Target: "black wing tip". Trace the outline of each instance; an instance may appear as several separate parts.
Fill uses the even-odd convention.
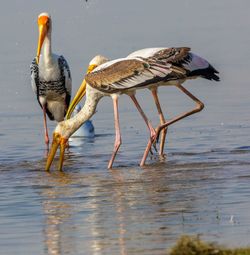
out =
[[[201,77],[206,78],[204,79],[212,80],[217,82],[220,81],[220,77],[218,76],[219,72],[217,71],[218,72],[213,72],[209,71],[207,72],[203,72],[205,73],[201,74]]]
[[[219,82],[220,81],[220,77],[218,75],[214,74],[209,77],[203,77],[210,80],[215,80],[213,81]]]
[[[220,77],[218,76],[219,72],[220,71],[217,71],[210,63],[208,69],[208,70],[210,74],[209,76],[208,74],[208,78],[210,75],[210,80],[219,81],[220,81]]]
[[[195,76],[199,76],[206,79],[211,80],[218,81],[216,82],[220,81],[220,77],[218,76],[219,72],[211,65],[210,64],[207,68],[203,69],[193,70],[195,71],[190,72],[188,76],[190,77]]]

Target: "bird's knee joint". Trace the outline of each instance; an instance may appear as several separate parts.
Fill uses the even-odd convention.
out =
[[[115,145],[115,150],[118,150],[122,143],[122,141],[123,140],[120,139],[116,140]]]
[[[205,106],[202,102],[199,102],[197,108],[199,111],[203,110]]]

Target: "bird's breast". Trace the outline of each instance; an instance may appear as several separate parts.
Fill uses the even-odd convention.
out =
[[[39,78],[44,81],[52,81],[59,80],[61,75],[59,68],[58,68],[55,66],[51,67],[42,67],[40,68],[39,66]]]
[[[39,96],[46,96],[46,98],[55,98],[58,96],[60,96],[66,92],[65,85],[65,77],[63,77],[60,71],[60,69],[57,63],[58,62],[53,62],[49,65],[43,61],[42,60],[39,64]]]
[[[64,80],[60,80],[61,79],[57,80],[53,80],[49,81],[40,80],[39,85],[39,96],[45,96],[45,94],[48,99],[48,97],[53,98],[53,97],[55,98],[58,96],[64,95],[66,93],[66,89],[64,85]]]

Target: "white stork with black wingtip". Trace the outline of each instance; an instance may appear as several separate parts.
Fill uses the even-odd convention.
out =
[[[167,129],[167,126],[189,115],[201,110],[203,108],[203,104],[180,84],[189,79],[194,79],[198,77],[204,78],[210,80],[219,81],[218,72],[208,61],[201,57],[191,52],[190,53],[190,48],[184,47],[180,48],[147,48],[136,51],[128,55],[127,58],[138,58],[157,59],[163,64],[167,62],[183,68],[186,70],[186,75],[183,77],[174,77],[168,81],[163,83],[157,82],[148,88],[151,90],[153,98],[157,108],[160,120],[160,125],[156,128],[157,132],[157,139],[161,131],[162,134],[160,145],[159,155],[164,158],[164,153],[163,153]],[[186,94],[198,104],[198,108],[193,111],[183,114],[185,115],[178,116],[178,118],[170,123],[166,121],[159,101],[158,92],[158,87],[162,85],[173,85],[177,86],[180,90]],[[144,164],[152,144],[152,140],[149,140],[147,147],[145,151],[142,159],[140,165],[143,166]]]
[[[41,13],[38,17],[37,23],[38,23],[39,34],[36,58],[31,63],[31,80],[32,88],[43,111],[45,136],[45,143],[49,145],[49,138],[46,117],[46,113],[50,120],[55,120],[59,122],[63,120],[68,108],[70,102],[72,85],[70,69],[67,62],[63,56],[52,53],[51,41],[52,25],[52,21],[50,15],[47,13]]]
[[[105,96],[111,96],[113,100],[115,121],[116,136],[113,153],[107,168],[111,168],[115,157],[121,143],[121,138],[119,125],[118,104],[118,97],[122,94],[126,94],[130,96],[136,105],[142,116],[144,116],[146,123],[150,124],[139,105],[137,105],[134,94],[137,89],[148,88],[154,88],[163,85],[173,85],[177,87],[188,96],[196,103],[196,107],[192,110],[184,113],[160,125],[157,130],[154,137],[151,133],[149,142],[140,165],[144,165],[148,151],[162,129],[177,121],[202,110],[204,106],[202,102],[181,85],[185,80],[200,77],[217,81],[219,80],[218,73],[206,60],[191,53],[189,48],[185,47],[178,48],[154,48],[141,50],[147,52],[155,52],[148,57],[136,56],[132,56],[107,62],[97,66],[93,62],[95,58],[90,62],[88,73],[83,82],[69,108],[68,114],[79,101],[86,92],[86,99],[85,104],[81,111],[74,117],[58,124],[53,135],[53,141],[45,169],[49,170],[57,149],[60,144],[60,149],[59,170],[61,170],[64,158],[64,152],[69,137],[86,121],[95,113],[96,106],[101,98]]]

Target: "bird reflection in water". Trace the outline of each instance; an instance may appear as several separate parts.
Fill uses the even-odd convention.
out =
[[[72,224],[72,220],[77,209],[74,204],[69,201],[65,200],[65,198],[74,196],[74,190],[70,187],[73,181],[70,176],[65,174],[61,172],[54,176],[50,175],[46,187],[43,189],[42,194],[43,200],[42,204],[45,217],[45,227],[44,232],[46,249],[48,254],[58,255],[62,254],[62,252],[67,254],[73,252],[74,252],[74,237],[68,234],[72,232],[74,228],[74,224]]]
[[[114,169],[109,171],[97,169],[83,170],[67,173],[60,172],[48,173],[48,177],[40,181],[45,184],[41,195],[43,200],[42,204],[45,217],[45,227],[44,231],[47,254],[77,254],[81,251],[85,254],[128,254],[132,251],[146,251],[151,249],[153,244],[159,250],[165,251],[167,243],[174,240],[180,233],[188,227],[182,220],[182,215],[198,209],[201,204],[207,203],[207,198],[202,198],[194,189],[200,189],[191,182],[186,181],[190,178],[195,178],[195,174],[191,177],[184,174],[182,170],[170,169],[166,172],[160,165],[142,170],[138,168],[132,168]],[[192,225],[192,218],[188,223]],[[143,247],[140,240],[144,240]]]
[[[119,254],[127,254],[125,238],[126,232],[126,209],[123,192],[119,187],[115,189],[115,194],[113,194],[113,198],[106,203],[104,201],[107,193],[112,192],[112,190],[107,190],[106,185],[102,185],[103,180],[105,182],[110,180],[103,179],[104,176],[96,176],[96,174],[89,174],[78,176],[75,172],[74,175],[61,172],[58,173],[48,174],[49,178],[41,181],[46,182],[41,194],[43,200],[42,205],[45,217],[44,234],[45,236],[44,241],[46,248],[46,253],[56,255],[63,254],[77,254],[80,250],[90,254],[100,254],[108,248],[114,248],[119,250]],[[112,186],[116,186],[116,182],[121,182],[122,179],[119,180],[119,175],[115,174],[114,176],[117,180],[111,178],[110,182]],[[109,224],[111,219],[114,224]],[[107,217],[112,213],[113,217]]]

